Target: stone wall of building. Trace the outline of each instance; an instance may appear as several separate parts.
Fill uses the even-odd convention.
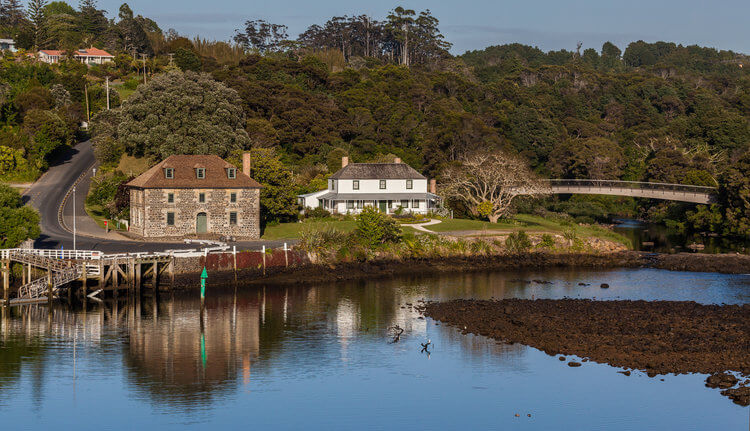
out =
[[[260,239],[260,218],[259,189],[131,189],[131,234],[152,238],[167,237],[190,237],[196,235],[198,213],[207,213],[207,234],[231,236],[241,239]],[[237,212],[237,224],[230,224],[230,212]],[[174,213],[174,225],[167,225],[168,213]],[[205,193],[205,202],[199,202],[200,193]],[[237,193],[236,202],[231,202],[231,193]],[[168,196],[171,192],[174,196],[174,202],[168,202]]]

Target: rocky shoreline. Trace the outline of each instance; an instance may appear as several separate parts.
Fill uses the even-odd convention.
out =
[[[505,299],[501,300],[456,300],[444,302],[430,302],[419,308],[426,316],[459,328],[465,333],[474,333],[508,343],[520,343],[534,347],[552,355],[562,355],[559,360],[567,360],[564,356],[573,355],[583,358],[583,362],[594,361],[624,368],[621,373],[629,376],[632,370],[641,370],[651,377],[661,374],[678,373],[702,373],[711,375],[706,381],[706,386],[724,389],[721,393],[740,405],[750,406],[750,305],[703,305],[692,302],[660,301],[597,301],[581,299],[541,300]],[[569,361],[568,366],[580,366],[581,362]]]

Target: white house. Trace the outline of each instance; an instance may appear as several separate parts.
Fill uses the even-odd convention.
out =
[[[101,64],[113,61],[114,60],[114,56],[103,50],[91,47],[92,48],[83,49],[79,50],[74,53],[74,58],[80,61],[85,64],[91,65],[92,64]]]
[[[0,50],[5,51],[16,52],[15,41],[12,39],[0,39]]]
[[[430,181],[428,190],[428,179],[398,158],[392,163],[348,163],[348,157],[342,157],[342,168],[329,178],[328,189],[304,195],[298,195],[298,201],[304,207],[312,207],[320,206],[333,213],[358,213],[366,206],[374,206],[382,212],[392,214],[402,207],[404,212],[426,213],[438,207],[439,198],[435,193],[435,180]]]
[[[114,60],[114,56],[103,50],[95,48],[76,50],[73,54],[73,58],[87,65],[107,63]],[[40,50],[38,53],[38,57],[40,61],[50,64],[56,64],[63,60],[65,56],[64,51],[60,50]]]
[[[40,61],[50,64],[55,64],[60,62],[63,58],[63,51],[59,50],[40,50],[37,54]]]

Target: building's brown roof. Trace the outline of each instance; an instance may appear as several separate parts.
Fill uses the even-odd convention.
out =
[[[263,188],[260,184],[237,169],[235,178],[230,180],[227,176],[226,168],[237,168],[216,155],[172,155],[134,179],[127,183],[127,186],[137,188]],[[205,179],[197,179],[195,170],[198,167],[205,168]],[[164,168],[174,168],[174,178],[170,179],[165,178]]]
[[[341,169],[330,177],[334,179],[424,179],[426,178],[410,166],[404,163],[351,163]]]

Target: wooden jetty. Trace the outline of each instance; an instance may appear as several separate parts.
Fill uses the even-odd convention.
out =
[[[142,286],[151,288],[154,293],[158,292],[160,282],[165,273],[169,278],[170,288],[174,285],[175,271],[175,252],[104,254],[100,251],[84,250],[70,250],[24,249],[0,249],[0,270],[2,274],[2,299],[0,303],[5,306],[19,304],[49,301],[58,296],[62,290],[66,290],[70,299],[77,288],[84,299],[95,293],[89,293],[89,287],[96,282],[97,293],[111,291],[113,296],[117,297],[118,291],[123,289],[140,295]],[[10,274],[14,265],[21,265],[22,283],[15,298],[10,299]]]

